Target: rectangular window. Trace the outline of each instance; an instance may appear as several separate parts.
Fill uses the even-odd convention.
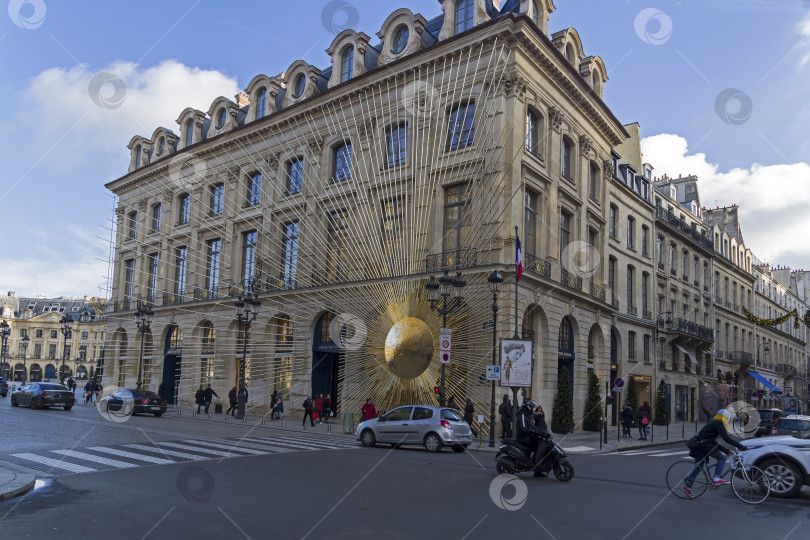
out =
[[[688,252],[684,251],[682,255],[682,274],[684,279],[688,279]]]
[[[384,255],[392,254],[396,252],[396,244],[403,239],[402,222],[403,212],[401,199],[386,200],[382,202],[382,231]]]
[[[627,235],[627,246],[632,249],[634,248],[634,237],[635,221],[633,217],[628,217],[627,228],[628,226]]]
[[[336,148],[334,153],[333,174],[333,181],[340,182],[347,180],[351,177],[351,162],[352,148],[351,144],[343,144]]]
[[[43,336],[43,330],[39,329],[38,328],[35,332],[35,337],[38,338],[42,338]]]
[[[677,265],[675,252],[676,248],[674,243],[671,242],[669,252],[669,261],[670,269],[672,273],[676,272]]]
[[[152,207],[151,226],[151,233],[159,232],[161,223],[161,204],[157,204]]]
[[[37,359],[41,358],[42,350],[42,344],[38,343],[37,342],[34,346],[34,358]]]
[[[153,301],[156,295],[157,287],[158,265],[158,253],[153,253],[148,256],[148,286],[147,297]]]
[[[537,226],[537,194],[531,190],[527,189],[525,193],[525,202],[524,207],[525,219],[524,226],[525,242],[524,253],[536,255],[538,253],[537,248],[536,232]]]
[[[260,204],[261,192],[261,186],[262,178],[260,173],[255,173],[250,177],[248,189],[246,195],[246,206],[256,206]]]
[[[284,249],[284,282],[286,287],[291,288],[295,288],[295,278],[297,270],[298,256],[299,221],[289,223],[285,226]]]
[[[571,219],[571,214],[565,211],[561,211],[560,216],[560,258],[562,261],[563,254],[570,241]]]
[[[89,333],[87,332],[82,332],[81,335],[81,340],[88,340],[89,336]]]
[[[474,141],[475,131],[474,119],[475,109],[475,103],[470,102],[459,106],[450,112],[448,120],[448,131],[446,145],[446,150],[457,150],[472,145]]]
[[[650,354],[651,336],[645,334],[643,337],[643,359],[645,363],[650,363]]]
[[[642,225],[642,230],[641,228],[642,234],[641,240],[642,256],[649,256],[648,245],[649,228],[645,225]]]
[[[657,261],[659,265],[663,265],[663,246],[664,240],[662,236],[658,236],[657,239]]]
[[[345,211],[341,211],[331,212],[328,223],[328,242],[327,265],[327,275],[329,280],[340,280],[344,278],[347,267],[347,255],[344,249],[346,246],[346,236],[348,227],[346,222],[347,216]],[[382,256],[388,256],[391,252],[387,250]],[[384,220],[383,227],[384,229],[386,224]],[[383,208],[385,213],[385,202]],[[384,243],[386,239],[384,234]]]
[[[124,299],[130,299],[133,297],[134,277],[134,267],[135,259],[129,259],[125,261],[124,292]]]
[[[609,225],[609,233],[611,238],[617,238],[617,216],[618,210],[616,206],[610,204]]]
[[[642,315],[645,317],[649,310],[648,299],[649,274],[643,271],[642,276]]]
[[[693,277],[695,281],[699,281],[699,260],[700,259],[696,258],[693,261]]]
[[[474,4],[474,0],[457,0],[455,3],[455,34],[458,34],[472,28],[473,24]]]
[[[215,239],[207,242],[207,254],[206,277],[206,289],[209,293],[210,297],[215,297],[218,288],[220,267],[221,247],[221,239]]]
[[[469,200],[469,183],[464,183],[445,188],[445,195],[443,233],[443,251],[457,251],[463,248],[468,235],[469,223],[467,216]]]
[[[563,137],[562,146],[561,173],[562,177],[572,181],[573,175],[572,167],[573,163],[573,143],[567,137]]]
[[[26,337],[27,335],[27,329],[20,329],[19,332],[19,337],[22,338]]]
[[[634,271],[635,269],[631,266],[627,266],[627,294],[628,310],[631,310],[635,308],[634,301]]]
[[[243,280],[243,284],[246,288],[250,286],[251,280],[255,274],[256,259],[257,239],[257,231],[254,230],[243,233],[243,246],[242,253],[243,269],[242,274]]]
[[[634,360],[636,359],[636,333],[631,330],[628,334],[628,355],[629,359]]]
[[[402,124],[398,126],[390,127],[386,133],[386,167],[392,167],[405,164],[407,159],[408,132],[408,128],[406,124]]]
[[[70,360],[71,352],[72,348],[70,344],[68,344],[64,346],[63,353],[63,358]]]
[[[608,276],[608,286],[610,290],[611,294],[611,303],[616,304],[615,291],[615,271],[616,259],[612,257],[609,257]]]
[[[49,346],[48,359],[56,359],[56,345],[54,344],[50,344]]]
[[[189,223],[190,205],[190,194],[182,194],[179,199],[179,215],[178,224],[183,225]]]
[[[175,249],[175,292],[180,298],[184,295],[186,287],[187,271],[187,247],[180,247]]]
[[[212,186],[210,190],[210,199],[211,215],[221,215],[223,211],[224,184],[217,184]]]
[[[58,336],[58,331],[56,330],[52,330],[50,333],[51,340],[52,339],[56,339]]]
[[[541,146],[540,141],[540,117],[532,111],[530,109],[527,114],[526,131],[526,151],[534,155],[540,157],[540,150]]]
[[[303,181],[303,159],[298,158],[289,162],[287,169],[287,191],[290,196],[301,192]]]
[[[595,164],[591,163],[589,169],[589,198],[595,202],[598,202],[598,196],[597,189],[599,178],[599,168]]]
[[[126,231],[127,229],[127,239],[135,239],[137,230],[137,212],[133,211],[128,214]]]

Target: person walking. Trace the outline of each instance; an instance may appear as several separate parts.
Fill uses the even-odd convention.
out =
[[[472,424],[474,420],[474,406],[470,398],[466,398],[466,402],[464,410],[464,414],[463,419],[470,427],[473,437],[478,437],[478,432],[473,428]]]
[[[620,415],[623,427],[623,436],[626,438],[632,438],[630,428],[633,422],[633,412],[631,407],[627,403],[622,410]]]
[[[311,397],[308,395],[304,402],[303,401],[304,414],[302,426],[306,425],[307,416],[309,416],[310,422],[313,428],[315,424],[312,417],[313,413],[313,403]]]
[[[283,401],[283,397],[279,394],[278,394],[275,407],[274,410],[274,419],[279,419],[281,415],[284,411]]]
[[[93,399],[93,387],[92,382],[88,381],[83,390],[84,396],[84,403],[87,404],[88,402],[92,403]]]
[[[503,401],[499,406],[499,413],[502,426],[502,433],[501,438],[512,438],[512,415],[513,409],[508,395],[503,395]]]
[[[323,423],[326,424],[328,423],[328,420],[331,414],[332,406],[331,399],[331,395],[327,394],[323,401]]]
[[[377,415],[375,407],[371,401],[371,398],[366,398],[366,402],[362,407],[362,420],[364,421],[376,418]]]
[[[94,389],[96,401],[97,404],[99,399],[100,399],[103,388],[100,382],[100,381],[94,385]]]
[[[196,391],[195,396],[195,402],[198,406],[197,410],[197,414],[199,414],[204,403],[204,390],[202,385],[200,385],[199,389]]]
[[[211,388],[211,384],[209,383],[204,391],[205,413],[208,414],[213,395],[214,396],[219,397],[217,393]]]
[[[162,381],[159,385],[157,393],[162,398],[164,398],[164,385]],[[200,388],[202,389],[202,385]]]
[[[237,408],[238,403],[236,385],[229,391],[228,395],[229,403],[229,407],[226,412],[226,417],[229,413],[233,416]]]
[[[649,425],[651,413],[650,407],[647,401],[644,401],[642,406],[639,409],[638,418],[639,440],[647,440],[647,429]]]
[[[322,421],[323,399],[321,394],[318,394],[314,401],[314,412],[317,413],[318,423],[321,425]]]
[[[74,379],[71,377],[70,377],[67,382],[67,386],[70,391],[74,393],[76,388]]]

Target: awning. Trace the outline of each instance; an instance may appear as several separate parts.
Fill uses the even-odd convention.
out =
[[[692,353],[686,350],[682,347],[676,343],[676,347],[683,353],[687,356],[693,365],[697,365],[697,362]]]
[[[748,373],[763,384],[770,390],[775,393],[781,394],[783,390],[781,390],[769,382],[767,379],[757,372],[753,371],[748,371]]]

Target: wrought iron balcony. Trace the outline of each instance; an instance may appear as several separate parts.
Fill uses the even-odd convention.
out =
[[[590,284],[590,295],[595,298],[603,302],[606,302],[606,291],[605,287],[596,284],[592,282]]]
[[[664,263],[659,261],[657,264],[659,270],[665,270],[665,265]]]
[[[733,304],[733,309],[735,312],[739,312],[740,310],[740,308],[738,304]]]
[[[197,301],[215,299],[219,297],[216,290],[203,289],[195,287],[193,291],[193,299]]]
[[[637,315],[638,311],[637,307],[635,306],[629,305],[627,309],[627,312],[628,314]]]
[[[612,306],[616,309],[619,309],[619,300],[615,298],[611,301]]]
[[[551,264],[550,262],[539,258],[532,254],[526,254],[525,261],[526,263],[525,270],[542,277],[551,279]]]
[[[652,318],[652,312],[648,310],[643,310],[643,318],[651,320]]]
[[[797,373],[797,369],[793,366],[788,364],[780,363],[781,364],[776,364],[775,368],[775,372],[787,375],[791,375],[795,376]]]
[[[455,270],[473,267],[478,265],[478,250],[473,248],[463,248],[465,249],[453,250],[427,256],[425,262],[426,272],[435,272],[447,270]]]
[[[695,337],[707,341],[714,341],[714,332],[712,328],[705,327],[699,324],[683,319],[674,319],[671,321],[667,321],[668,325],[668,330],[673,331]]]
[[[696,287],[699,287],[700,285],[699,279],[698,281],[697,279],[693,281],[693,285]]]
[[[162,305],[168,305],[179,304],[184,303],[185,299],[184,298],[184,293],[163,293]]]
[[[560,282],[570,288],[580,291],[582,290],[582,277],[572,273],[568,271],[564,268],[561,268],[561,277]]]
[[[683,274],[682,276],[682,280],[685,282],[688,282],[689,280],[689,278],[687,274]]]
[[[670,270],[670,274],[673,276],[677,277],[677,270],[675,268],[671,268]]]
[[[729,353],[729,359],[735,362],[743,364],[753,364],[753,357],[752,353],[747,352],[743,351],[733,351]]]
[[[731,302],[727,300],[724,303],[724,304],[727,309],[731,309]]]
[[[675,215],[673,211],[660,207],[656,207],[656,219],[665,222],[674,227],[682,234],[689,237],[694,240],[706,249],[713,250],[714,248],[713,240],[709,237],[692,228],[686,221]]]

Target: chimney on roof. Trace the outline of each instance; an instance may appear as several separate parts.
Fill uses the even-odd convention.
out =
[[[7,296],[12,298],[15,297],[15,291],[8,291]]]
[[[239,92],[235,97],[236,102],[238,107],[241,108],[250,104],[249,97],[243,92]]]

